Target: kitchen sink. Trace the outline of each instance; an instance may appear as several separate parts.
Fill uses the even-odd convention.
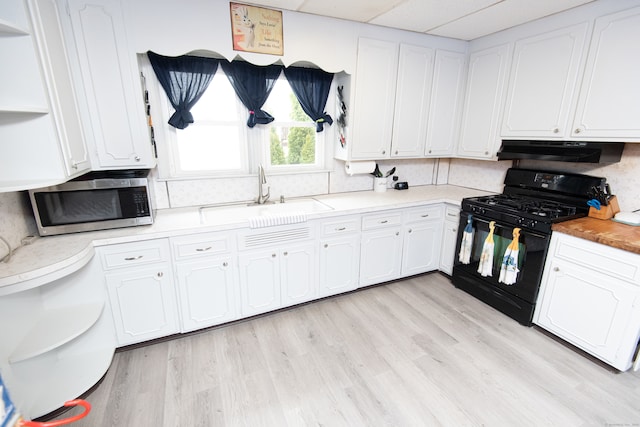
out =
[[[333,210],[333,208],[313,198],[300,198],[298,199],[289,199],[282,203],[250,204],[243,203],[241,204],[205,206],[200,208],[200,215],[201,223],[208,224],[238,222],[249,221],[256,218],[266,217],[281,218],[280,223],[287,223],[286,219],[289,218],[296,222],[300,222],[300,219],[304,219],[307,215],[329,211]]]

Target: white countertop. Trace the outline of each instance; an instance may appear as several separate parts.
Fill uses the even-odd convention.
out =
[[[250,227],[247,220],[228,218],[215,223],[203,224],[200,217],[200,207],[183,208],[158,210],[153,225],[36,238],[32,244],[17,248],[8,262],[0,263],[0,296],[42,285],[65,276],[82,267],[93,257],[94,247],[122,243],[211,231],[217,231]],[[462,198],[490,194],[482,191],[450,185],[431,185],[408,188],[408,190],[392,190],[382,193],[367,191],[332,194],[312,197],[333,208],[333,210],[308,215],[308,219],[315,219],[340,215],[362,213],[421,205],[427,203],[448,203],[460,205]]]

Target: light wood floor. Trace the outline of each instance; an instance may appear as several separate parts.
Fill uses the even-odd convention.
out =
[[[640,373],[619,373],[555,340],[538,328],[526,328],[452,286],[448,278],[436,273],[367,289],[140,348],[118,352],[103,382],[86,398],[94,406],[91,415],[73,427],[94,426],[134,427],[248,426],[563,426],[640,426]]]

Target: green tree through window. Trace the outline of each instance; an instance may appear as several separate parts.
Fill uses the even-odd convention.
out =
[[[315,162],[316,148],[315,128],[303,126],[283,127],[279,127],[273,126],[270,132],[270,153],[272,165],[281,165],[312,164]],[[294,94],[290,92],[289,97],[291,105],[289,120],[293,122],[302,122],[311,123],[310,119],[302,109]],[[287,150],[282,146],[286,142]],[[282,135],[277,135],[279,130]]]

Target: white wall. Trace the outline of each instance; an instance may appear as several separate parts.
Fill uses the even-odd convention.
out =
[[[262,66],[280,60],[285,66],[301,61],[310,62],[330,72],[344,71],[352,75],[355,71],[358,38],[364,36],[451,49],[466,52],[466,42],[376,26],[287,11],[283,11],[284,56],[276,56],[233,51],[232,47],[229,2],[225,0],[188,0],[177,2],[173,0],[136,0],[125,2],[128,36],[134,54],[151,51],[170,56],[203,50],[215,52],[230,60],[238,56]],[[156,208],[177,207],[251,200],[257,196],[257,181],[255,177],[216,178],[214,179],[154,181]],[[373,184],[370,176],[347,176],[344,172],[344,163],[330,159],[327,167],[332,172],[289,175],[276,175],[268,177],[272,197],[294,197],[372,189]],[[401,180],[408,181],[410,185],[423,185],[432,183],[435,160],[385,161],[379,163],[385,171],[396,165]],[[163,149],[164,138],[157,128],[156,137],[160,153],[168,151]],[[335,125],[324,129],[336,139]],[[326,148],[333,151],[333,141]],[[149,17],[152,9],[154,18]]]

